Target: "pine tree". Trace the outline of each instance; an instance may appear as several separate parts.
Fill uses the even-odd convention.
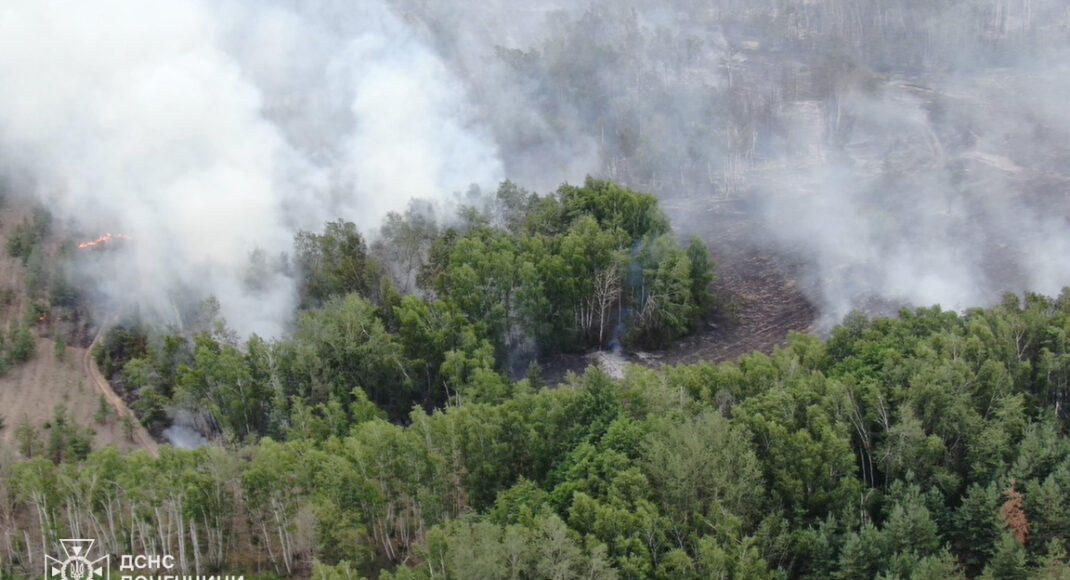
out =
[[[996,545],[996,550],[985,568],[981,578],[997,580],[1026,580],[1030,577],[1025,550],[1021,543],[1017,540],[1011,531],[1004,531]]]

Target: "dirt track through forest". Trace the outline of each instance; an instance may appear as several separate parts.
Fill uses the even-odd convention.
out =
[[[138,446],[154,457],[159,457],[158,445],[129,409],[125,403],[116,393],[97,367],[92,355],[94,348],[104,333],[103,327],[97,334],[89,348],[85,350],[82,361],[84,371],[93,383],[98,392],[112,405],[120,422],[125,417],[129,417],[133,425],[133,437]]]
[[[26,441],[36,439],[36,444],[29,444],[34,453],[41,452],[50,426],[61,412],[75,425],[93,432],[93,448],[112,446],[125,451],[142,448],[155,455],[157,447],[148,434],[135,432],[133,442],[122,433],[121,416],[126,406],[115,406],[114,394],[97,369],[84,345],[83,326],[76,315],[62,309],[54,309],[29,328],[34,337],[34,354],[26,361],[14,365],[0,376],[0,415],[3,419],[3,426],[0,430],[0,444],[22,448],[17,434],[24,423],[37,433]],[[26,269],[19,258],[5,251],[0,253],[0,315],[0,327],[7,328],[20,324],[28,305],[25,293]],[[0,210],[0,239],[9,240],[18,227],[33,217],[30,206],[16,199],[6,198]],[[53,239],[43,250],[54,260],[57,242]],[[109,409],[115,412],[99,413],[102,396]],[[55,340],[60,337],[64,340],[65,348],[57,348]]]

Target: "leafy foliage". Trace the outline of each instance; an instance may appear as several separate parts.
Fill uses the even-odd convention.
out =
[[[300,291],[302,304],[307,307],[321,305],[332,297],[355,293],[368,297],[377,289],[378,265],[369,259],[365,241],[352,222],[338,220],[327,223],[322,234],[303,231],[297,234],[294,245],[295,256],[302,283]]]
[[[23,420],[14,435],[24,460],[0,471],[0,525],[35,523],[31,541],[79,535],[89,521],[107,549],[177,553],[195,573],[242,565],[267,574],[339,577],[845,578],[1063,577],[1070,568],[1070,452],[1068,403],[1070,295],[1008,297],[997,307],[958,314],[934,308],[902,311],[896,320],[850,315],[826,342],[795,334],[773,354],[753,353],[733,362],[648,370],[631,366],[619,381],[593,369],[551,389],[511,372],[526,346],[545,352],[601,344],[607,336],[660,343],[686,331],[707,300],[712,265],[699,242],[681,249],[646,197],[591,180],[542,198],[505,183],[488,209],[469,212],[462,225],[427,236],[403,233],[416,213],[394,218],[398,240],[411,235],[412,266],[399,271],[423,293],[401,295],[382,279],[360,291],[348,256],[316,274],[348,283],[316,285],[315,300],[300,311],[290,338],[232,344],[225,333],[151,337],[122,326],[105,337],[97,359],[133,394],[143,420],[152,423],[170,407],[185,408],[203,431],[221,434],[226,446],[186,451],[163,449],[160,458],[90,449],[61,408],[43,431]],[[5,573],[38,573],[19,549],[6,551]],[[343,223],[331,231],[354,243]]]

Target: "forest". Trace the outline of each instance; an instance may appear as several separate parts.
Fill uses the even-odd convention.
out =
[[[714,267],[700,240],[681,247],[653,197],[592,179],[542,197],[506,182],[481,207],[471,206],[446,228],[417,204],[386,219],[380,239],[368,245],[352,223],[333,221],[320,233],[300,232],[289,260],[254,259],[247,280],[254,287],[266,268],[292,268],[300,272],[302,304],[291,337],[240,342],[206,302],[200,329],[192,338],[130,319],[110,330],[93,355],[145,424],[158,435],[176,407],[219,443],[188,450],[162,446],[159,456],[92,446],[60,408],[45,430],[19,424],[16,448],[0,448],[0,571],[7,576],[35,575],[49,546],[66,537],[96,537],[103,553],[171,554],[187,573],[245,573],[248,577],[383,578],[1063,578],[1070,576],[1070,411],[1070,296],[1007,295],[997,307],[954,313],[935,307],[901,311],[896,319],[849,315],[825,340],[797,333],[772,354],[753,353],[733,362],[649,368],[630,366],[619,381],[593,367],[559,385],[540,384],[538,357],[557,352],[614,346],[657,347],[690,331],[716,301],[709,293]]]
[[[415,202],[405,214],[389,214],[375,243],[369,246],[354,224],[341,220],[327,223],[322,233],[298,232],[292,258],[253,257],[245,283],[255,290],[272,269],[292,269],[299,280],[300,306],[290,338],[266,341],[254,335],[242,345],[219,317],[216,304],[207,300],[189,323],[192,342],[180,334],[148,333],[136,319],[116,326],[105,335],[94,355],[104,374],[130,395],[144,423],[158,433],[166,417],[165,410],[176,405],[189,413],[198,429],[238,442],[266,435],[284,439],[296,424],[324,435],[342,436],[368,403],[394,422],[405,421],[415,404],[426,411],[467,402],[498,403],[512,396],[517,378],[539,375],[538,357],[622,344],[660,347],[693,329],[713,301],[709,291],[713,266],[705,245],[696,238],[682,248],[652,196],[633,192],[606,181],[588,179],[583,187],[563,186],[553,195],[539,197],[507,181],[479,208],[467,206],[454,225],[440,228],[430,211]]]
[[[91,538],[117,578],[122,554],[167,555],[175,568],[143,573],[317,579],[1029,579],[1070,580],[1070,147],[1070,12],[1064,0],[484,0],[227,0],[149,0],[123,5],[37,0],[0,4],[0,409],[0,579],[42,577],[70,538]],[[590,362],[611,356],[623,361],[617,374]]]

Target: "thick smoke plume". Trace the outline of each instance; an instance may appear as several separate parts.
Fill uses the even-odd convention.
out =
[[[245,282],[246,260],[254,247],[271,257],[288,250],[292,234],[342,216],[371,231],[386,212],[403,208],[410,198],[444,199],[476,182],[486,188],[505,176],[542,192],[592,173],[658,194],[684,231],[704,233],[717,244],[778,254],[803,267],[805,287],[831,322],[858,305],[939,303],[954,309],[993,301],[1005,290],[1055,292],[1070,281],[1068,207],[1070,10],[1058,0],[665,1],[599,0],[580,2],[497,0],[478,2],[409,0],[57,2],[44,0],[0,6],[0,154],[9,178],[88,231],[123,231],[133,237],[127,260],[99,280],[113,298],[168,314],[177,288],[193,288],[218,296],[228,321],[240,331],[275,335],[284,329],[293,307],[293,283],[282,273],[255,292]]]
[[[34,195],[59,217],[74,222],[87,232],[122,231],[130,236],[117,269],[100,268],[99,285],[113,300],[173,319],[175,292],[185,287],[218,297],[227,321],[241,332],[280,333],[293,310],[293,283],[280,272],[254,292],[246,287],[243,276],[250,251],[259,248],[269,257],[289,250],[296,229],[319,229],[326,220],[343,216],[371,229],[387,211],[403,208],[410,197],[432,198],[477,183],[493,184],[503,176],[492,144],[471,121],[462,86],[435,54],[427,49],[404,22],[378,1],[305,3],[165,1],[103,1],[77,2],[6,2],[0,9],[0,158],[20,190]]]
[[[804,287],[822,310],[824,328],[858,306],[882,311],[898,305],[941,305],[957,309],[994,302],[1004,291],[1057,293],[1070,282],[1069,173],[1070,111],[1065,98],[1070,85],[1070,8],[1056,0],[885,0],[793,2],[593,1],[566,9],[546,3],[492,2],[488,6],[396,0],[394,4],[428,28],[429,41],[460,71],[477,71],[466,76],[494,133],[509,174],[526,172],[534,142],[544,167],[557,167],[560,159],[585,159],[577,151],[595,151],[599,174],[660,195],[678,225],[736,249],[780,254],[786,262],[802,265]],[[528,119],[536,119],[569,141],[547,137]]]

